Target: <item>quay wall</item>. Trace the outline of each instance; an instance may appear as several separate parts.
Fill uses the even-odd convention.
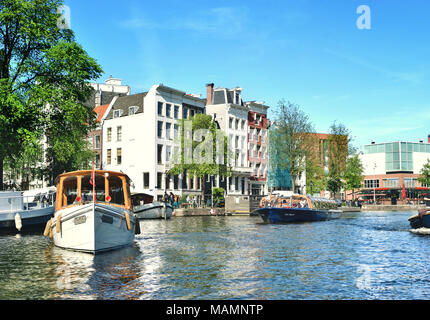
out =
[[[175,209],[174,214],[175,217],[194,216],[209,216],[211,215],[210,210],[212,209],[208,208],[177,208],[179,209]],[[225,209],[223,208],[217,208],[216,210],[216,214],[214,215],[225,215]]]
[[[363,205],[362,207],[362,211],[417,211],[426,207],[425,205]]]

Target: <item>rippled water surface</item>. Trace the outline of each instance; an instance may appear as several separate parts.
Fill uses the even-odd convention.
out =
[[[154,220],[141,221],[142,234],[136,237],[135,243],[127,248],[96,256],[68,251],[54,247],[51,240],[38,235],[0,236],[0,299],[224,299],[430,299],[430,236],[418,236],[409,232],[408,218],[413,212],[346,213],[340,220],[303,224],[275,225],[262,224],[259,217],[174,217],[170,221]]]

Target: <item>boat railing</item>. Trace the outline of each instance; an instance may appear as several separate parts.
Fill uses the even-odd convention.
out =
[[[14,195],[2,196],[0,193],[0,212],[7,212],[20,211],[24,210],[28,211],[45,208],[52,207],[55,205],[55,193],[44,193],[46,194],[30,195]]]

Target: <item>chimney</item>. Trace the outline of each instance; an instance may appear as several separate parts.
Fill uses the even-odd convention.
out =
[[[210,105],[213,104],[214,85],[215,84],[211,83],[206,85],[207,87],[207,101],[206,105]]]

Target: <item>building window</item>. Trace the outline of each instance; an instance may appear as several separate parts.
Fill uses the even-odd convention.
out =
[[[418,180],[415,178],[404,178],[404,183],[406,188],[414,188],[418,186]]]
[[[111,142],[112,138],[112,128],[110,127],[108,128],[107,129],[107,141],[110,142]]]
[[[149,172],[144,172],[143,175],[143,187],[147,189],[149,188],[150,182],[150,177]]]
[[[238,130],[239,128],[239,124],[240,120],[238,119],[236,119],[235,125],[235,129]]]
[[[395,187],[399,187],[399,178],[386,178],[388,179],[383,179],[383,183],[384,187],[391,188]]]
[[[95,147],[96,149],[100,149],[101,143],[100,135],[96,135],[98,136],[95,136]]]
[[[117,140],[119,143],[122,139],[122,126],[118,126],[117,129]]]
[[[173,178],[174,185],[174,189],[177,190],[179,189],[179,177],[178,175],[174,175]]]
[[[158,115],[162,116],[163,107],[163,103],[162,102],[158,102]]]
[[[364,180],[364,188],[379,188],[380,184],[379,186],[379,179],[372,179],[370,180]]]
[[[166,163],[170,162],[171,154],[171,146],[166,146]]]
[[[163,173],[157,172],[157,184],[156,188],[159,189],[163,188],[162,187],[162,177]]]
[[[96,154],[95,159],[95,164],[96,168],[100,168],[100,154]]]
[[[130,107],[129,108],[129,115],[131,115],[136,114],[139,108],[138,106],[132,106]]]
[[[107,149],[107,164],[110,165],[111,163],[111,149]]]
[[[119,166],[122,162],[122,148],[117,148],[117,163]]]
[[[179,106],[175,105],[174,108],[174,118],[177,119],[178,119],[179,115]]]
[[[114,118],[116,118],[121,117],[121,116],[123,112],[123,110],[121,109],[117,109],[119,110],[114,110],[113,117]]]
[[[183,109],[183,119],[187,119],[188,117],[188,108],[184,106]]]
[[[229,128],[232,129],[233,127],[233,118],[230,117],[229,120]]]
[[[178,125],[176,124],[174,124],[174,138],[177,138],[178,136],[178,132],[179,128],[178,130]]]
[[[171,117],[171,104],[166,104],[166,117]]]
[[[158,121],[157,132],[158,137],[161,138],[162,138],[163,134],[163,123],[162,121]]]
[[[191,109],[190,110],[190,115],[192,118],[195,114],[195,110]]]
[[[171,123],[166,123],[166,139],[172,140],[170,139],[172,139],[171,136]]]
[[[158,144],[157,147],[157,162],[158,164],[162,164],[162,157],[163,145]]]

